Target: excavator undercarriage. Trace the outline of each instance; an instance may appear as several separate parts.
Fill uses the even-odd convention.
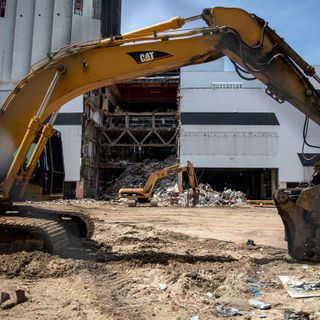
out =
[[[31,207],[19,205],[3,212],[0,216],[0,252],[5,252],[28,251],[38,250],[50,253],[61,254],[69,247],[74,245],[78,245],[80,239],[90,239],[94,232],[94,224],[91,218],[86,214],[82,212],[65,212],[51,211],[43,209],[38,209]]]
[[[90,217],[86,214],[81,212],[63,212],[40,209],[30,206],[16,204],[11,201],[0,201],[0,252],[31,251],[38,250],[56,254],[63,254],[63,251],[70,246],[79,244],[79,239],[90,239],[94,231],[94,224]],[[27,183],[22,193],[22,186],[18,178],[12,188],[10,199],[14,201],[28,200],[29,199],[40,201],[61,198],[63,194],[64,168],[60,132],[54,132],[47,142]],[[27,156],[26,160],[22,167],[27,168],[31,158]],[[34,144],[40,139],[36,137]],[[18,175],[22,175],[22,169],[21,169]]]

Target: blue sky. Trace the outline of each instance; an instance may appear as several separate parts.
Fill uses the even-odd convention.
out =
[[[309,64],[320,64],[320,0],[236,0],[135,0],[122,0],[122,33],[166,20],[174,16],[188,17],[201,13],[202,9],[216,6],[237,7],[244,9],[259,16],[269,22],[269,26],[276,30]]]

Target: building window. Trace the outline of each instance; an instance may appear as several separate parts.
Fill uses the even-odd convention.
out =
[[[5,10],[6,4],[6,0],[0,0],[0,17],[5,17]]]
[[[83,12],[83,0],[75,0],[74,5],[74,14],[82,16]]]
[[[212,82],[212,89],[242,89],[243,87],[243,83],[241,82]]]
[[[95,19],[99,19],[100,21],[101,17],[101,11],[102,1],[100,0],[93,0],[93,7],[92,18]]]

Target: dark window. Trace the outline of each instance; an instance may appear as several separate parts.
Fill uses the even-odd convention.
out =
[[[182,124],[205,125],[279,125],[279,121],[274,113],[266,113],[244,112],[245,113],[237,112],[219,112],[205,113],[181,112],[181,120]]]
[[[93,0],[93,9],[92,18],[95,19],[99,19],[100,21],[101,17],[101,9],[102,5],[101,0]]]
[[[5,17],[5,10],[6,4],[6,0],[0,0],[0,17]]]
[[[82,17],[83,11],[83,0],[75,0],[74,5],[74,14],[81,15]]]

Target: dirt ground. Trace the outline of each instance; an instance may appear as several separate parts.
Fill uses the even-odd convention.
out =
[[[0,310],[0,319],[182,319],[223,319],[229,308],[237,308],[240,314],[229,319],[284,319],[285,310],[303,311],[311,315],[293,319],[320,319],[320,298],[296,299],[289,297],[279,280],[278,275],[287,275],[299,280],[320,280],[320,269],[318,265],[295,262],[287,255],[282,223],[275,209],[245,206],[238,208],[152,208],[146,207],[128,208],[124,206],[97,203],[84,204],[78,203],[46,205],[40,207],[52,210],[81,211],[90,213],[96,225],[94,242],[85,242],[81,248],[70,248],[63,257],[37,252],[30,253],[24,252],[0,255],[0,291],[25,289],[28,301],[6,310]],[[252,290],[259,290],[261,294],[257,299],[271,304],[272,308],[268,310],[256,310],[247,303],[253,297]],[[247,239],[255,240],[255,246],[246,246]]]

